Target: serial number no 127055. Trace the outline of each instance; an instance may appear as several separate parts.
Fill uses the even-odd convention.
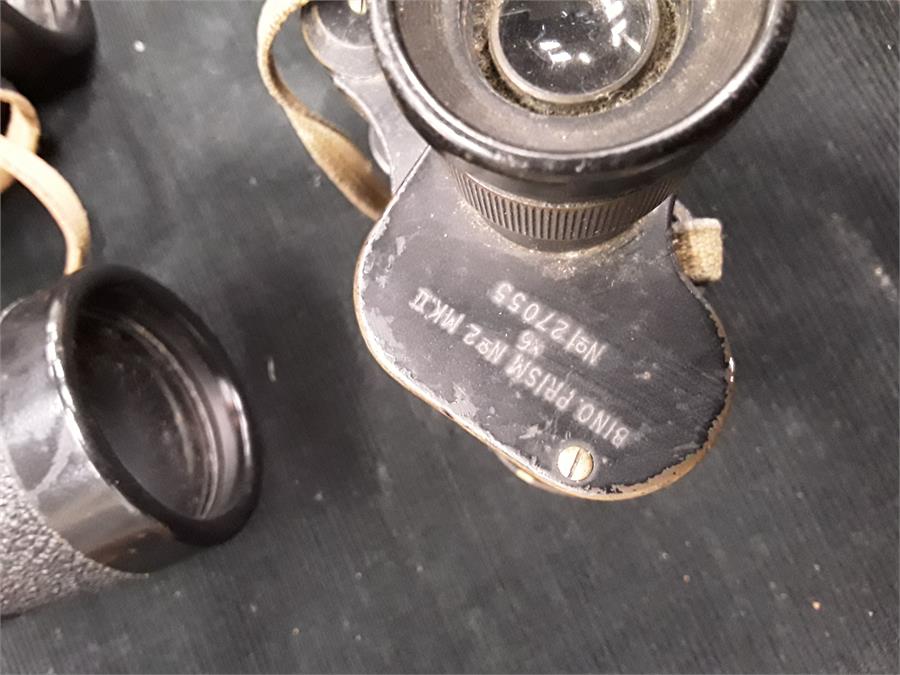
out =
[[[521,321],[563,347],[564,351],[575,355],[590,366],[596,366],[607,348],[607,344],[598,340],[571,318],[558,312],[520,291],[507,281],[501,281],[495,285],[489,293],[490,300],[497,306],[519,317]]]

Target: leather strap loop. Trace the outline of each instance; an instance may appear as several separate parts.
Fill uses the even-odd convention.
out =
[[[304,105],[282,79],[274,60],[273,47],[275,39],[288,19],[311,0],[265,0],[257,25],[257,63],[260,74],[269,92],[282,108],[298,136],[315,162],[342,193],[355,207],[372,219],[378,219],[390,199],[390,190],[387,182],[359,149],[344,134]]]
[[[43,204],[55,221],[63,236],[66,244],[65,274],[71,274],[82,268],[90,247],[90,228],[87,214],[75,191],[62,175],[35,153],[40,135],[40,124],[34,108],[24,96],[10,89],[0,89],[0,100],[11,105],[10,118],[6,134],[0,137],[0,186],[4,191],[15,180],[19,181]]]

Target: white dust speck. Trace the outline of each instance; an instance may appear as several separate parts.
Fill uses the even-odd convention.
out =
[[[136,40],[133,44],[133,48],[135,52],[140,53],[144,53],[146,50],[146,46],[144,42],[140,40]]]
[[[362,636],[360,634],[356,634],[354,638],[357,642],[361,641],[362,640]]]
[[[277,376],[275,366],[274,358],[270,355],[267,359],[267,372],[268,378],[271,383],[275,383],[277,380]]]
[[[359,580],[363,577],[362,572],[358,571],[356,573],[355,571],[354,578],[357,580]]]
[[[821,602],[817,600],[813,600],[812,602],[811,600],[811,607],[816,611],[820,611],[822,607],[822,606]]]
[[[254,186],[254,187],[258,185],[258,179],[254,176],[250,176],[248,179],[248,183],[250,186]]]
[[[471,401],[467,391],[457,384],[454,384],[454,401],[450,403],[450,409],[454,412],[461,416],[470,418],[475,416],[478,412],[478,408]]]
[[[315,502],[321,502],[324,500],[324,496],[322,491],[317,491],[319,492],[316,492],[313,498]]]
[[[296,636],[300,634],[300,630],[299,627],[293,627],[291,631],[292,636]]]
[[[894,289],[894,284],[889,274],[887,274],[881,266],[875,266],[873,270],[874,275],[878,281],[881,288],[892,290]]]
[[[416,567],[416,572],[421,574],[424,570],[424,568],[421,564],[417,564]]]
[[[377,461],[376,472],[377,479],[383,491],[390,494],[392,486],[392,481],[387,466],[382,461]]]
[[[252,603],[249,604],[249,609],[252,614],[256,614],[258,612],[258,608],[256,604]]]

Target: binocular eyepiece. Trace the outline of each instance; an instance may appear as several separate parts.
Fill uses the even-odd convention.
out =
[[[792,6],[780,0],[467,0],[371,0],[373,36],[383,71],[408,119],[429,144],[446,154],[466,200],[485,218],[514,239],[535,247],[578,248],[617,235],[672,194],[693,161],[736,120],[766,82],[786,45],[793,17]]]

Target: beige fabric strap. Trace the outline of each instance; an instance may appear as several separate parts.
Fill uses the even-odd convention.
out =
[[[18,92],[8,89],[0,89],[0,102],[9,104],[10,108],[9,119],[5,135],[11,142],[32,152],[36,151],[40,134],[40,124],[35,109],[27,99]],[[7,171],[0,170],[0,194],[4,191],[15,181],[15,177]]]
[[[359,149],[341,132],[308,108],[297,98],[282,79],[274,62],[273,45],[276,37],[289,18],[311,0],[265,0],[257,25],[257,64],[263,80],[270,94],[281,106],[300,139],[313,159],[335,185],[354,206],[372,219],[379,218],[390,198],[388,183]]]
[[[686,221],[678,221],[673,226],[674,242],[674,250],[680,266],[685,275],[695,283],[710,283],[719,281],[722,277],[723,265],[723,251],[722,228],[720,221],[710,218],[696,218]]]
[[[0,100],[11,105],[10,119],[6,135],[0,136],[0,183],[5,190],[14,179],[19,181],[43,204],[55,221],[63,235],[66,245],[65,274],[70,274],[82,268],[90,246],[90,231],[87,213],[74,190],[61,174],[34,153],[41,132],[39,122],[33,106],[19,93],[8,89],[0,89]]]

